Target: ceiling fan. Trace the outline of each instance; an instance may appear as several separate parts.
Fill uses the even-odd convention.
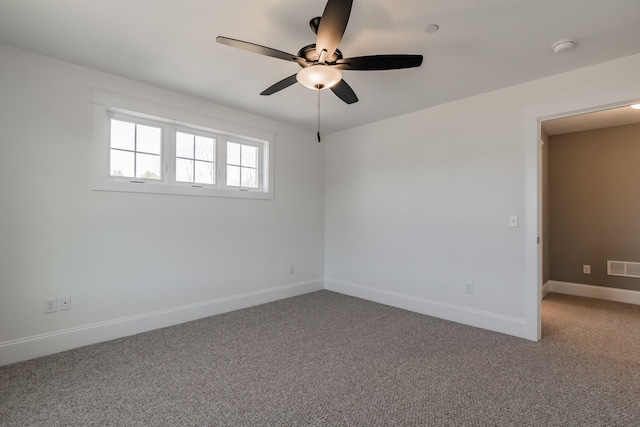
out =
[[[311,19],[309,24],[312,30],[317,35],[316,43],[302,47],[296,55],[248,42],[220,36],[216,37],[217,42],[225,45],[276,58],[297,63],[302,69],[296,73],[276,83],[263,91],[260,95],[271,95],[292,85],[297,82],[311,89],[320,90],[329,88],[343,101],[348,104],[352,104],[358,101],[356,94],[350,86],[342,78],[341,70],[356,70],[360,71],[381,70],[389,70],[418,67],[422,64],[423,59],[422,55],[391,54],[365,56],[350,58],[344,58],[338,47],[347,26],[352,6],[353,0],[328,0],[322,16]]]

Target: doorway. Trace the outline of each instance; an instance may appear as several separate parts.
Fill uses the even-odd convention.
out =
[[[525,108],[524,120],[525,140],[525,290],[525,332],[526,338],[537,341],[541,339],[541,303],[543,271],[542,230],[543,209],[542,196],[542,154],[540,141],[542,137],[542,123],[548,120],[573,116],[625,106],[640,102],[640,83],[628,86],[532,106]]]
[[[609,274],[608,260],[640,261],[640,250],[637,246],[637,240],[640,235],[640,224],[636,221],[640,214],[640,200],[633,196],[640,174],[637,164],[640,152],[640,110],[625,106],[616,108],[544,121],[541,126],[542,255],[542,281],[545,292],[549,291],[601,299],[612,299],[627,303],[621,289],[640,291],[637,280],[631,276],[623,277],[626,272]],[[632,274],[635,264],[628,268]],[[626,270],[626,263],[622,263],[622,270]],[[553,233],[548,229],[551,223]],[[553,238],[553,246],[548,244]]]

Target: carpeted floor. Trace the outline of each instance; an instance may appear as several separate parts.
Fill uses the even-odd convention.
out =
[[[444,321],[326,291],[322,291],[0,368],[0,426],[468,426],[640,426],[640,307],[550,293],[543,303],[543,340],[537,343]]]

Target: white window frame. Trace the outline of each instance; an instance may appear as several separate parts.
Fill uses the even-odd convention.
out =
[[[207,115],[175,107],[158,104],[99,89],[93,89],[93,100],[94,137],[92,190],[107,191],[165,194],[256,199],[274,199],[274,189],[275,133],[221,120]],[[158,123],[163,125],[162,168],[162,180],[118,177],[110,175],[109,162],[110,149],[109,130],[109,121],[111,117],[139,120],[141,124]],[[213,136],[216,140],[216,177],[214,185],[175,182],[175,130]],[[259,188],[226,187],[226,146],[227,140],[259,146],[260,160]]]
[[[107,168],[106,172],[109,178],[115,180],[123,182],[130,182],[143,183],[148,181],[161,182],[165,180],[166,175],[162,165],[166,160],[165,144],[162,143],[166,137],[167,127],[161,122],[154,121],[144,118],[107,111],[107,144],[109,149],[106,161],[107,161]],[[160,153],[161,171],[161,179],[148,180],[144,178],[111,175],[111,163],[110,165],[111,151],[110,141],[111,137],[110,126],[109,122],[112,119],[125,122],[159,128],[161,129],[161,149]]]
[[[175,126],[172,130],[171,138],[176,138],[176,134],[177,132],[214,139],[214,157],[213,162],[215,166],[214,179],[214,184],[196,183],[181,181],[177,181],[176,174],[177,162],[177,149],[176,151],[177,141],[172,141],[174,150],[171,160],[168,164],[169,169],[172,171],[175,185],[184,185],[194,187],[215,187],[220,184],[219,167],[218,165],[220,153],[218,149],[221,140],[221,136],[210,132],[201,131],[197,129],[180,126]],[[195,173],[195,163],[194,165],[194,175]],[[196,160],[194,157],[194,163]]]
[[[236,137],[228,137],[224,142],[225,146],[223,150],[226,158],[227,143],[231,142],[232,143],[249,146],[253,146],[258,148],[258,157],[257,161],[258,167],[258,171],[260,171],[264,163],[263,154],[260,145],[242,138]],[[263,174],[259,173],[257,176],[258,182],[258,188],[262,188],[263,180]],[[224,174],[224,179],[226,184],[227,163],[225,161]],[[239,189],[242,191],[249,191],[241,187],[234,186],[230,186],[227,188],[234,188]]]

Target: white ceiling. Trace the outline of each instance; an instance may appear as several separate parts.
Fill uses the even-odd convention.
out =
[[[329,91],[322,91],[322,131],[327,133],[360,125],[496,89],[630,55],[640,52],[640,0],[354,0],[350,21],[340,47],[345,57],[390,53],[422,54],[426,58],[421,68],[395,71],[346,71],[343,75],[361,101],[347,106]],[[298,84],[268,97],[258,95],[261,91],[298,70],[296,64],[216,44],[215,37],[220,35],[252,42],[295,54],[303,46],[315,42],[315,36],[308,27],[309,19],[322,14],[326,0],[55,0],[1,0],[0,5],[0,42],[179,92],[309,129],[315,129],[317,117],[317,94]],[[550,45],[561,38],[576,38],[577,49],[561,54],[553,54]],[[436,23],[441,30],[434,34],[425,33],[425,26]]]
[[[622,107],[604,110],[544,121],[541,128],[550,136],[597,129],[616,126],[631,124],[640,122],[640,110],[631,108],[629,105]]]

